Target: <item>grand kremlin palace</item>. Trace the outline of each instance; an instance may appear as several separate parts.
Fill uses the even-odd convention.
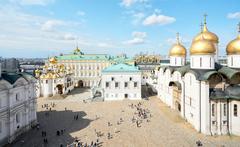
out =
[[[58,64],[62,64],[64,65],[73,72],[76,84],[75,86],[82,87],[89,87],[98,86],[100,82],[101,79],[100,74],[101,76],[101,71],[107,67],[108,67],[113,64],[119,63],[123,63],[134,64],[134,60],[130,58],[127,58],[126,55],[122,55],[114,57],[111,56],[106,54],[85,54],[77,47],[72,54],[69,54],[57,56],[55,58]]]

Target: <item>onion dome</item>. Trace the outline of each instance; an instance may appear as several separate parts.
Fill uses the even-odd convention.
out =
[[[180,43],[179,39],[179,35],[177,32],[177,43],[174,44],[170,50],[169,55],[170,56],[186,56],[186,48]]]
[[[203,35],[202,34],[201,40],[200,40],[193,42],[190,48],[190,54],[193,55],[202,55],[215,54],[216,50],[216,48],[213,42],[210,41],[205,39]]]
[[[49,60],[50,63],[52,64],[56,64],[57,62],[57,61],[56,57],[51,57]]]
[[[204,22],[203,29],[201,29],[201,31],[195,38],[194,36],[193,42],[200,40],[201,40],[201,36],[203,36],[205,39],[214,43],[218,43],[219,41],[219,39],[217,35],[209,31],[207,27],[206,19],[206,15],[204,15]]]
[[[59,78],[59,75],[57,74],[53,74],[52,77],[54,79]]]
[[[41,79],[45,79],[46,75],[44,74],[43,73],[40,77]]]
[[[47,73],[45,77],[47,79],[52,79],[53,78],[53,74],[51,73]]]
[[[228,55],[239,54],[240,54],[240,22],[239,25],[239,31],[238,29],[239,33],[236,39],[233,40],[229,43],[228,43],[226,51]]]

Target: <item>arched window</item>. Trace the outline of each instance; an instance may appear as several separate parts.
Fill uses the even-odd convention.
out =
[[[2,132],[2,127],[3,129],[2,125],[2,121],[0,121],[0,135]]]
[[[200,57],[200,67],[202,67],[202,57]]]
[[[20,117],[18,112],[16,115],[16,123],[19,123],[20,121]]]
[[[212,116],[215,116],[215,106],[216,105],[212,104]]]
[[[223,106],[223,112],[224,116],[226,116],[227,110],[226,111],[227,108],[225,103]]]
[[[234,116],[237,117],[238,115],[238,111],[237,104],[234,104]]]
[[[211,68],[211,64],[212,60],[211,62],[211,56],[210,59],[210,66]]]

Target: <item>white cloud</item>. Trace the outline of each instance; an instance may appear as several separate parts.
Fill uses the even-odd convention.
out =
[[[77,36],[70,33],[65,34],[62,38],[64,40],[76,40],[77,38]]]
[[[144,19],[146,20],[143,21],[143,25],[147,26],[152,25],[164,25],[172,23],[176,21],[177,20],[173,17],[163,15],[159,15],[153,14],[151,15]]]
[[[122,0],[121,5],[125,7],[129,7],[136,3],[142,3],[148,5],[145,3],[149,1],[147,0]]]
[[[86,13],[83,11],[77,11],[77,15],[81,16],[85,16]]]
[[[44,6],[51,3],[54,3],[55,0],[10,0],[13,1],[20,3],[18,4],[25,5],[40,5]]]
[[[137,0],[122,0],[122,3],[121,4],[126,7],[129,7],[134,4]]]
[[[49,20],[47,21],[42,25],[41,30],[46,31],[54,31],[55,29],[55,27],[59,26],[64,25],[64,22],[59,20]]]
[[[240,12],[236,12],[234,13],[229,13],[227,16],[227,18],[232,19],[240,19]]]
[[[132,35],[134,38],[142,38],[142,39],[146,37],[147,36],[146,32],[133,32]]]
[[[145,38],[147,37],[147,33],[145,32],[133,32],[132,35],[133,39],[125,41],[124,44],[134,45],[143,44],[145,43]]]

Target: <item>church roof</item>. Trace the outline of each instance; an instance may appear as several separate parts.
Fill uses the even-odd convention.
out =
[[[216,88],[216,90],[211,92],[210,94],[210,98],[213,99],[231,99],[240,100],[240,86],[238,85],[235,85],[227,87],[225,91],[217,90]]]
[[[140,71],[137,66],[125,64],[126,63],[119,63],[121,64],[116,64],[109,67],[103,70],[102,72],[140,72]]]
[[[106,54],[92,54],[78,55],[71,54],[67,55],[57,56],[57,60],[109,60],[110,58],[110,56]]]
[[[18,79],[22,77],[23,78],[28,81],[33,80],[31,79],[35,79],[33,76],[27,73],[21,72],[3,72],[2,75],[2,79],[6,80],[7,81],[11,84],[14,84]]]
[[[160,67],[162,68],[164,72],[168,69],[169,69],[171,73],[175,72],[176,71],[180,72],[181,76],[183,76],[187,73],[191,73],[195,75],[196,79],[202,81],[207,81],[210,77],[211,75],[216,74],[221,74],[225,76],[230,80],[232,79],[234,75],[239,74],[240,74],[240,71],[238,69],[234,69],[229,67],[220,65],[221,64],[216,63],[215,65],[215,69],[192,69],[190,68],[190,64],[188,64],[184,66],[179,67],[165,66]]]

